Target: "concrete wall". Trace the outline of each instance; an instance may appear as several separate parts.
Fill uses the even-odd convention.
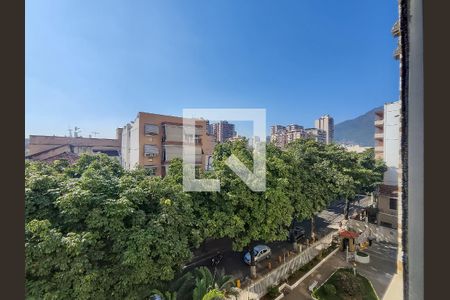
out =
[[[132,126],[131,124],[127,124],[123,129],[122,131],[121,146],[121,162],[122,166],[126,169],[130,169],[130,130]]]
[[[377,202],[378,200],[377,206],[379,210],[377,217],[378,224],[381,224],[381,222],[388,223],[392,224],[392,228],[397,228],[398,226],[398,209],[396,210],[390,209],[390,199],[391,197],[384,195],[379,195]],[[397,209],[399,206],[399,201],[400,200],[396,199],[397,203]]]
[[[398,174],[400,163],[400,101],[385,104],[384,109],[384,160],[388,168],[384,175],[384,183],[388,185],[398,185]]]
[[[139,140],[139,125],[140,121],[138,117],[136,119],[132,125],[129,132],[129,155],[128,168],[133,169],[140,164],[140,152],[144,149],[140,149]]]

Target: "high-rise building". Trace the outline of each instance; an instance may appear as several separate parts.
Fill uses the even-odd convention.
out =
[[[400,101],[390,103],[386,103],[382,110],[375,112],[375,157],[383,160],[388,168],[384,175],[383,183],[380,187],[377,203],[378,210],[377,221],[379,225],[397,228],[398,224],[398,184],[400,173],[401,164],[400,155],[401,143],[400,138],[401,134],[400,119]]]
[[[169,163],[175,158],[182,158],[183,152],[183,142],[186,138],[183,132],[183,118],[179,117],[139,112],[135,120],[122,128],[122,166],[127,169],[132,169],[138,166],[142,166],[150,171],[153,175],[162,176],[167,175]],[[196,119],[195,122],[195,135],[191,142],[195,143],[196,153],[195,162],[197,166],[205,169],[209,169],[209,165],[215,144],[215,138],[207,133],[207,120]]]
[[[329,144],[333,142],[334,136],[334,120],[331,116],[327,115],[324,115],[315,121],[315,128],[323,130],[326,134],[326,143]]]
[[[216,138],[217,142],[224,142],[228,140],[236,135],[235,126],[234,124],[230,123],[227,121],[220,121],[220,122],[212,124],[211,125],[211,130]]]

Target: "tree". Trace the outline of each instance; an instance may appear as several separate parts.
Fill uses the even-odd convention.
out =
[[[141,299],[149,296],[150,288],[161,286],[162,282],[172,280],[182,265],[189,261],[192,255],[190,248],[198,244],[198,239],[192,231],[195,231],[192,202],[190,196],[182,191],[182,186],[157,178],[148,177],[143,169],[124,171],[117,162],[104,155],[87,156],[83,155],[78,162],[70,166],[58,162],[46,165],[41,163],[27,162],[25,176],[26,210],[26,273],[27,297],[38,299],[61,299],[65,298],[88,299]]]
[[[350,178],[341,172],[337,166],[337,159],[329,155],[327,146],[310,139],[300,139],[289,144],[284,154],[284,160],[289,169],[290,177],[289,175],[290,187],[288,193],[295,210],[294,215],[296,219],[302,220],[308,217],[311,221],[311,239],[315,240],[315,224],[314,219],[315,214],[328,206],[332,201],[337,199],[343,194],[352,191],[353,186]]]
[[[232,295],[237,295],[237,292],[233,288],[235,285],[233,278],[229,275],[225,275],[223,271],[211,273],[209,269],[205,267],[200,267],[192,271],[186,273],[174,282],[172,284],[168,291],[164,293],[157,291],[152,291],[155,293],[166,298],[167,298],[166,294],[172,295],[176,295],[178,300],[187,299],[201,300],[208,299],[225,299],[225,297]]]
[[[244,139],[232,142],[228,142],[217,145],[214,152],[214,176],[220,179],[221,189],[220,193],[212,193],[208,201],[210,222],[208,224],[211,236],[217,238],[227,237],[232,239],[234,251],[240,251],[247,247],[251,254],[251,274],[255,277],[256,271],[253,249],[252,245],[254,241],[263,241],[268,242],[287,239],[288,229],[292,219],[293,208],[286,193],[289,187],[287,178],[288,174],[285,165],[280,157],[282,152],[273,145],[267,145],[267,188],[265,192],[253,192],[246,185],[224,162],[232,154],[236,155],[248,168],[252,169],[253,162],[251,150]]]

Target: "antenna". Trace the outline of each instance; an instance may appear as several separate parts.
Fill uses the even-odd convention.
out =
[[[75,126],[74,129],[74,137],[79,137],[79,134],[81,131],[79,127]]]
[[[93,138],[95,138],[97,134],[98,136],[99,132],[94,131],[90,133],[95,137]]]
[[[69,130],[69,136],[72,137],[72,130],[69,126],[68,132]]]

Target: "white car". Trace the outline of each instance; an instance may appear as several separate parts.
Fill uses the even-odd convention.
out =
[[[258,245],[253,248],[255,258],[255,262],[259,262],[264,259],[269,259],[271,255],[271,249],[266,245]],[[249,265],[251,265],[251,259],[250,252],[246,252],[244,256],[244,262]]]

